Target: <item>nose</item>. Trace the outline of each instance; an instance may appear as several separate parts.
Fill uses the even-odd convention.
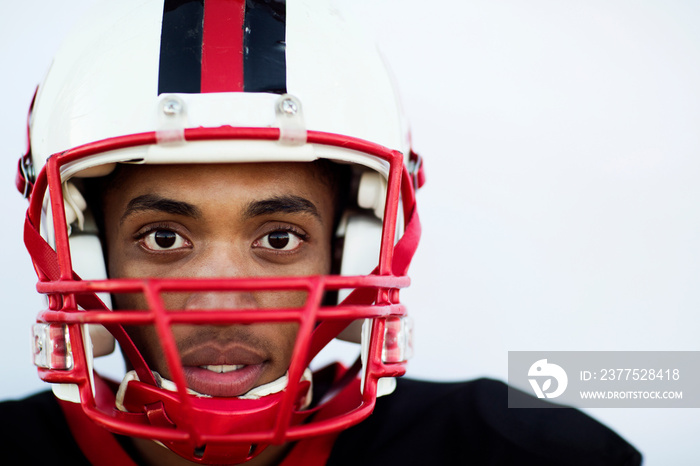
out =
[[[191,310],[200,309],[204,310],[227,309],[254,309],[259,307],[254,295],[250,292],[246,291],[238,292],[208,292],[194,293],[188,296],[185,305],[185,310]]]
[[[255,272],[251,268],[250,259],[244,252],[239,250],[235,242],[216,241],[207,248],[207,252],[198,257],[197,264],[192,264],[189,276],[195,278],[241,278],[255,276]],[[249,291],[207,291],[190,294],[185,303],[185,309],[189,310],[200,309],[252,309],[260,307],[254,294]]]

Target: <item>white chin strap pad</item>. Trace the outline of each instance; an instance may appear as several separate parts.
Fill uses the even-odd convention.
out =
[[[235,398],[242,399],[258,399],[265,396],[280,392],[286,388],[288,381],[288,372],[285,375],[271,382],[259,386],[252,389],[248,392]],[[123,402],[129,382],[134,380],[138,381],[139,379],[135,371],[129,371],[120,384],[116,397],[115,405],[120,411],[127,412]],[[159,373],[154,371],[153,373],[159,388],[174,392],[178,391],[175,383],[168,379],[163,378]],[[301,378],[301,381],[308,381],[311,385],[312,381],[312,373],[310,369],[306,368]],[[312,390],[309,388],[305,402],[302,408],[309,406],[312,400]],[[187,391],[190,395],[209,398],[212,396],[197,392],[188,388]]]

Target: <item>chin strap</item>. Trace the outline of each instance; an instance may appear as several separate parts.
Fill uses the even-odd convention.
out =
[[[189,438],[174,440],[159,439],[160,443],[182,456],[196,462],[217,464],[240,463],[251,459],[262,451],[267,445],[242,441],[225,443],[206,440],[212,437],[244,435],[251,432],[265,432],[275,429],[280,415],[280,403],[286,394],[282,391],[259,396],[273,388],[262,386],[254,398],[188,396],[188,409],[183,409],[182,394],[132,379],[126,383],[126,388],[118,403],[121,411],[115,412],[115,418],[127,420],[133,423],[190,432]],[[305,410],[304,406],[309,398],[311,382],[310,378],[298,383],[299,393],[293,407],[292,425],[301,424],[314,410]]]
[[[341,432],[334,432],[329,434],[313,437],[298,442],[279,465],[281,466],[296,466],[300,465],[309,466],[322,466],[326,464],[337,438]],[[328,419],[341,414],[347,412],[348,408],[359,405],[361,401],[360,388],[360,379],[354,378],[352,382],[346,385],[338,395],[324,405],[323,409],[318,412],[314,419],[316,421]]]
[[[95,424],[84,412],[80,404],[58,400],[74,439],[89,462],[96,466],[138,466],[112,433],[102,427]],[[336,440],[340,432],[299,440],[285,457],[279,466],[296,466],[302,464],[306,466],[321,466],[326,464]],[[347,411],[361,402],[359,379],[355,378],[351,382],[346,384],[340,393],[316,412],[314,418],[319,421],[331,418]],[[114,387],[95,373],[95,385],[98,404],[102,407],[113,406],[115,400]],[[342,366],[336,364],[322,371],[335,377],[347,373]]]
[[[138,466],[123,448],[114,435],[102,427],[95,424],[84,412],[80,404],[61,400],[57,400],[63,412],[73,437],[86,458],[93,466]],[[109,405],[109,399],[114,397],[113,392],[105,380],[95,374],[95,391],[100,405]]]
[[[274,381],[255,387],[244,394],[236,397],[238,399],[247,399],[252,400],[280,392],[286,388],[288,383],[288,372]],[[115,405],[121,411],[128,412],[124,405],[124,400],[130,381],[140,381],[136,371],[128,371],[119,386],[116,396]],[[302,375],[301,382],[310,384],[303,403],[300,409],[304,409],[310,405],[312,400],[312,375],[311,370],[307,368]],[[170,380],[163,377],[157,372],[153,371],[153,375],[156,382],[156,386],[165,390],[172,392],[177,392],[177,385]],[[205,398],[212,398],[212,396],[200,393],[188,388],[186,393]]]

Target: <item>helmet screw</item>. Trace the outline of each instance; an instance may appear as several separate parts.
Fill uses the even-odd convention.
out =
[[[298,108],[297,104],[293,100],[289,98],[284,98],[280,103],[280,110],[284,113],[288,115],[293,115],[297,113],[298,112]]]
[[[181,102],[175,99],[168,99],[163,104],[163,112],[167,115],[175,115],[180,113],[182,109],[182,105]]]

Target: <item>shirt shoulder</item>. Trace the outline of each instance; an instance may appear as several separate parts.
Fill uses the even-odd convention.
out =
[[[70,430],[56,399],[51,391],[44,391],[20,400],[16,400],[0,402],[0,443],[2,447],[4,464],[69,464],[79,466],[90,465],[70,434]]]
[[[637,465],[641,463],[641,456],[638,451],[613,431],[582,412],[571,408],[553,408],[548,404],[495,380],[481,379],[465,382],[444,383],[399,379],[396,391],[390,396],[379,398],[373,414],[365,421],[343,432],[338,438],[329,459],[328,465],[373,464],[415,464],[562,465]],[[511,396],[528,397],[537,408],[520,409],[508,408],[509,391]]]

